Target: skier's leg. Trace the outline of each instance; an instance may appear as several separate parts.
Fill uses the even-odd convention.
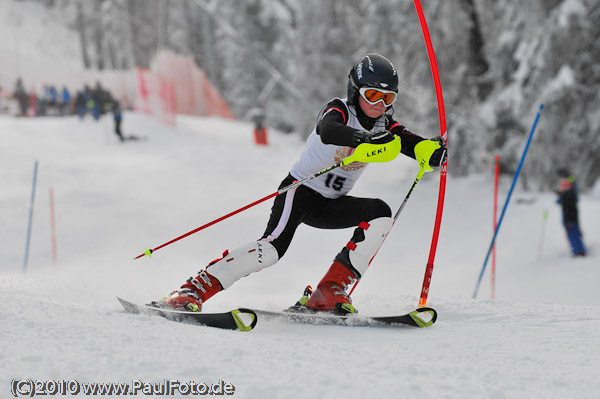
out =
[[[225,250],[223,257],[212,262],[195,277],[190,277],[180,289],[163,298],[162,302],[170,307],[179,308],[183,307],[193,311],[200,311],[204,302],[220,291],[229,288],[237,280],[252,273],[273,265],[284,255],[298,226],[302,221],[306,211],[317,205],[311,199],[313,191],[302,186],[291,190],[280,196],[276,197],[266,231],[261,240],[251,242],[230,252]],[[290,184],[287,180],[292,176],[282,182],[282,186]],[[297,202],[302,202],[302,207],[293,206]]]
[[[182,285],[180,289],[173,292],[168,296],[162,299],[162,303],[174,308],[183,308],[193,311],[201,311],[203,303],[220,291],[229,288],[237,280],[254,272],[259,271],[274,264],[278,261],[277,250],[269,243],[261,240],[251,242],[230,252],[225,250],[223,257],[212,262],[203,270],[199,271],[197,276],[191,277]]]
[[[305,306],[314,309],[322,311],[330,311],[341,310],[352,313],[354,309],[351,305],[351,300],[347,293],[348,286],[361,278],[367,270],[371,261],[381,246],[392,226],[393,221],[389,207],[383,201],[376,199],[361,199],[349,197],[350,201],[343,201],[335,205],[338,211],[344,213],[343,217],[346,222],[353,220],[358,226],[350,240],[336,256],[332,265],[320,282]],[[335,223],[331,220],[327,223]],[[361,222],[356,223],[359,218]]]
[[[300,186],[286,192],[284,195],[277,196],[272,207],[270,218],[264,233],[262,239],[271,243],[277,250],[280,259],[282,258],[289,247],[298,226],[314,213],[323,208],[328,200],[313,190],[304,186]],[[289,174],[282,182],[278,189],[280,189],[293,183],[296,179]]]
[[[229,288],[235,281],[252,273],[256,272],[273,265],[280,259],[275,248],[272,244],[263,240],[258,241],[254,241],[235,250],[225,255],[222,259],[206,268],[206,272],[217,279],[223,289]]]

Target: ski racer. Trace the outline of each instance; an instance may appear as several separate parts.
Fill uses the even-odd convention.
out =
[[[180,310],[201,311],[204,303],[215,294],[232,286],[238,279],[273,265],[284,256],[299,225],[303,223],[319,229],[338,229],[356,227],[349,242],[336,255],[331,266],[310,297],[305,296],[299,304],[312,311],[323,311],[335,313],[351,313],[356,311],[348,294],[348,287],[361,278],[392,227],[393,219],[390,207],[381,199],[352,197],[348,193],[369,164],[355,162],[318,177],[275,197],[266,229],[262,237],[230,252],[226,250],[221,258],[213,261],[195,277],[190,277],[180,288],[162,299],[158,305]],[[281,188],[336,163],[347,156],[361,143],[382,144],[392,141],[396,135],[401,138],[401,153],[417,160],[414,149],[425,139],[415,134],[394,119],[392,106],[397,97],[399,80],[396,69],[388,59],[378,54],[371,53],[364,56],[350,69],[347,85],[347,98],[333,98],[318,113],[316,126],[308,138],[303,153],[280,184]],[[434,167],[442,166],[447,154],[445,142],[440,136],[430,140],[439,144],[427,151],[423,161]]]

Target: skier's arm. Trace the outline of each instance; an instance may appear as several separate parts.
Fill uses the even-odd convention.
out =
[[[402,146],[401,151],[404,154],[416,160],[415,150],[415,146],[426,139],[414,133],[398,122],[389,117],[388,120],[389,129],[393,134],[398,135],[401,139]],[[429,158],[429,165],[433,167],[438,167],[442,165],[447,156],[447,149],[444,141],[440,136],[429,140],[438,142],[441,146],[431,154]]]
[[[402,145],[401,152],[406,155],[416,160],[414,149],[415,145],[424,140],[426,140],[422,137],[417,135],[408,129],[403,125],[389,117],[388,116],[389,129],[391,133],[400,137]]]
[[[344,103],[340,100],[332,100],[327,106],[325,111],[321,119],[318,123],[316,129],[317,134],[321,137],[321,141],[325,144],[330,144],[351,147],[356,147],[356,144],[353,144],[353,136],[358,130],[346,125],[348,118],[348,111]]]
[[[342,100],[333,100],[328,104],[324,113],[316,128],[317,134],[321,137],[321,141],[325,144],[329,144],[354,148],[363,143],[380,144],[384,144],[393,140],[393,136],[388,130],[380,130],[375,132],[371,132],[366,130],[359,130],[346,125],[348,118],[348,111]]]

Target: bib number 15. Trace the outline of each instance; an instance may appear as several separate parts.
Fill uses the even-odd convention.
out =
[[[341,191],[344,185],[346,178],[330,173],[329,173],[326,178],[325,183],[326,187],[332,188],[333,189],[337,191]]]

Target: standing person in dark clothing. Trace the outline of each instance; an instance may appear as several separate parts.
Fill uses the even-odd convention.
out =
[[[94,102],[91,95],[91,90],[88,85],[85,85],[83,90],[77,92],[74,105],[75,110],[80,119],[84,118],[87,112],[92,110],[94,106]]]
[[[25,89],[21,78],[18,78],[15,84],[15,87],[13,92],[13,96],[19,104],[20,110],[20,115],[25,117],[28,113],[29,106],[30,104],[29,100],[29,96]]]
[[[563,224],[565,228],[572,252],[573,256],[586,256],[586,250],[583,242],[581,230],[579,225],[578,210],[578,189],[574,178],[567,169],[562,169],[557,172],[560,178],[560,191],[557,192],[560,198],[556,201],[562,208],[562,216]]]
[[[115,133],[119,138],[121,142],[125,141],[125,139],[121,131],[122,113],[120,102],[115,100],[112,104],[112,111],[114,122],[114,129]]]
[[[121,128],[123,117],[122,109],[120,101],[113,99],[108,103],[106,103],[104,108],[108,111],[112,112],[114,123],[114,133],[118,136],[121,142],[129,141],[144,140],[140,137],[135,135],[130,134],[126,136],[123,135]]]
[[[95,89],[92,91],[91,96],[93,101],[93,105],[91,109],[92,114],[95,120],[99,120],[100,117],[103,113],[104,106],[105,100],[105,92],[100,83],[101,82],[97,82]]]
[[[217,293],[228,288],[241,278],[277,263],[285,254],[299,225],[303,224],[322,229],[355,228],[354,233],[334,258],[330,267],[310,297],[305,297],[298,303],[303,310],[342,313],[355,313],[347,288],[362,277],[394,224],[390,207],[382,199],[353,197],[348,194],[369,163],[355,162],[322,175],[275,198],[267,225],[262,237],[232,251],[225,251],[222,258],[212,262],[195,277],[190,277],[182,287],[161,300],[157,305],[191,311],[201,311],[204,302]],[[378,54],[366,54],[351,68],[347,83],[347,98],[334,98],[323,106],[317,117],[316,126],[308,137],[304,151],[281,183],[282,188],[337,163],[354,152],[355,148],[364,143],[384,145],[400,137],[402,154],[417,160],[423,166],[441,167],[446,157],[445,141],[439,138],[428,140],[413,133],[391,117],[392,105],[397,97],[399,82],[396,70],[388,59]]]
[[[112,104],[113,98],[112,94],[102,86],[100,82],[97,82],[95,88],[92,93],[92,97],[94,102],[94,106],[92,112],[95,119],[97,120],[103,115],[111,111]]]

